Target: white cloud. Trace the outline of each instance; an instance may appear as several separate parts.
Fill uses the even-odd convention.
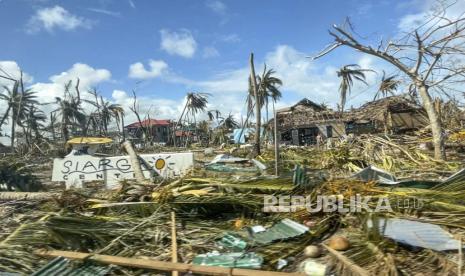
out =
[[[229,35],[225,35],[221,37],[221,40],[225,42],[234,43],[240,42],[241,40],[239,36],[240,35],[234,34],[227,34]]]
[[[121,13],[119,12],[103,9],[95,8],[88,8],[88,10],[93,12],[102,14],[115,17],[120,17],[121,15]]]
[[[28,23],[27,27],[27,31],[31,33],[37,32],[43,29],[49,32],[53,32],[55,29],[59,29],[69,31],[79,28],[85,28],[90,29],[92,26],[92,22],[89,20],[72,14],[61,6],[57,5],[53,7],[38,9],[35,14],[31,18]]]
[[[225,14],[227,10],[227,6],[221,1],[217,0],[208,0],[210,1],[206,1],[205,5],[211,10],[216,13],[220,15],[224,15]]]
[[[176,32],[175,31],[171,32],[165,28],[160,31],[161,37],[161,42],[160,47],[168,53],[172,55],[178,55],[187,58],[193,57],[195,53],[197,48],[197,44],[194,38],[189,30],[183,29]]]
[[[203,49],[203,57],[206,58],[211,58],[220,56],[220,54],[218,50],[214,47],[212,46],[208,46]]]
[[[177,118],[182,110],[183,104],[182,100],[177,101],[169,99],[162,99],[137,95],[137,102],[138,112],[140,113],[141,119],[145,119],[148,114],[152,118],[160,119],[164,119]],[[129,124],[136,121],[137,119],[134,113],[130,109],[133,105],[133,97],[126,92],[122,90],[114,90],[111,97],[113,102],[120,105],[124,108],[125,112],[125,124]]]
[[[21,69],[18,64],[14,61],[0,61],[0,76],[2,76],[10,78],[17,80],[19,80],[21,76]],[[25,83],[29,83],[33,81],[33,77],[28,74],[24,72],[23,73],[23,80]],[[11,85],[12,82],[3,78],[0,78],[0,86],[5,85]],[[1,87],[0,90],[1,92]]]
[[[221,20],[219,25],[223,25],[225,24],[229,21],[230,17],[230,13],[228,12],[228,8],[224,2],[219,0],[208,0],[205,2],[205,6],[218,16]]]
[[[280,88],[285,98],[301,98],[306,97],[316,102],[323,102],[331,104],[334,108],[339,100],[339,94],[338,90],[340,81],[336,72],[338,68],[332,66],[324,65],[305,57],[308,55],[299,51],[289,45],[279,45],[272,51],[267,53],[262,61],[256,60],[256,73],[261,74],[264,66],[260,64],[266,63],[268,68],[273,68],[276,72],[276,76],[283,81],[283,86]],[[249,68],[245,66],[241,68],[225,71],[207,80],[191,80],[171,75],[163,80],[186,85],[190,89],[211,93],[212,97],[209,100],[211,107],[227,112],[232,111],[235,115],[244,110],[244,101],[247,95],[248,84]],[[380,76],[367,71],[366,75],[369,86],[359,83],[354,84],[353,92],[348,101],[347,105],[357,105],[373,98],[375,86],[373,85],[378,77]],[[368,56],[359,56],[356,62],[363,68],[373,69],[380,73],[380,68],[373,58]],[[283,105],[282,101],[279,106]]]
[[[106,69],[96,69],[86,64],[80,63],[76,63],[68,70],[57,75],[50,76],[50,80],[55,83],[65,84],[70,80],[76,80],[78,77],[80,80],[80,84],[84,87],[90,87],[104,81],[107,81],[111,79],[111,72]]]
[[[162,75],[167,70],[168,66],[165,61],[159,60],[150,60],[149,62],[150,70],[147,70],[144,65],[140,62],[135,63],[130,65],[129,72],[129,76],[130,78],[139,79],[149,79],[158,77]]]
[[[31,89],[37,93],[37,95],[41,102],[53,102],[56,97],[63,97],[64,85],[70,81],[76,82],[77,78],[79,78],[80,84],[81,96],[84,98],[91,95],[85,92],[86,90],[111,79],[111,72],[106,69],[96,69],[86,64],[76,63],[68,70],[56,75],[53,75],[49,78],[51,82],[43,83],[41,82],[31,85]]]
[[[399,20],[398,29],[403,32],[410,32],[416,28],[420,27],[424,30],[426,30],[433,25],[438,24],[447,23],[446,18],[451,20],[455,20],[462,17],[465,10],[465,1],[447,0],[442,1],[430,0],[426,0],[419,2],[413,1],[419,9],[417,13],[411,13],[404,16]],[[433,20],[430,19],[434,16],[438,17]],[[445,13],[442,12],[445,8]]]

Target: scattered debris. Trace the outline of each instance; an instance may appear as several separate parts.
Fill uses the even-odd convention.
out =
[[[255,242],[259,244],[268,244],[280,240],[284,240],[295,237],[299,236],[309,231],[309,228],[292,220],[286,218],[274,225],[270,228],[265,231],[263,231],[256,233],[251,236],[251,239]]]
[[[243,268],[256,269],[260,269],[262,265],[263,261],[263,257],[252,252],[250,253],[225,253],[221,254],[217,251],[213,251],[213,252],[205,254],[201,254],[194,257],[192,263],[198,265],[216,266],[229,267]]]
[[[430,249],[438,251],[454,250],[458,250],[460,246],[463,246],[459,240],[453,238],[453,235],[444,230],[440,226],[432,224],[396,218],[392,218],[386,219],[382,218],[378,218],[377,223],[381,234],[402,244],[418,247]]]
[[[325,276],[328,268],[327,265],[322,264],[312,259],[308,259],[303,261],[300,265],[300,270],[306,274],[308,276]]]
[[[354,178],[359,179],[363,181],[369,182],[370,181],[376,181],[380,183],[381,184],[385,184],[390,185],[399,184],[399,183],[393,175],[385,171],[374,166],[371,165],[367,167],[356,173],[351,176]]]

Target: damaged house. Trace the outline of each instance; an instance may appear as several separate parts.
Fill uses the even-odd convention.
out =
[[[317,136],[320,135],[324,138],[329,138],[338,137],[345,134],[345,127],[343,122],[341,119],[341,114],[323,105],[317,104],[305,98],[292,106],[277,110],[277,119],[278,137],[282,143],[297,145],[315,144],[317,141]]]
[[[344,119],[346,134],[380,133],[395,134],[404,133],[410,131],[417,130],[428,125],[428,120],[426,112],[422,107],[403,97],[399,96],[392,96],[366,103],[358,108],[344,113]]]
[[[342,113],[335,111],[323,105],[317,104],[307,99],[303,99],[293,106],[277,110],[277,116],[278,136],[281,143],[300,145],[316,144],[319,135],[323,140],[330,138],[336,138],[350,134],[377,133],[400,133],[418,129],[427,125],[427,117],[424,109],[404,98],[399,96],[392,96],[366,103],[359,108],[350,110]]]

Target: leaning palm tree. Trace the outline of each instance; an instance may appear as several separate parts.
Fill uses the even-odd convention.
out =
[[[400,81],[396,79],[396,76],[394,75],[387,77],[386,76],[384,70],[380,85],[376,94],[375,93],[374,101],[378,98],[385,97],[389,94],[394,95],[394,91],[396,91],[400,83]]]
[[[347,95],[351,93],[351,90],[355,80],[359,81],[367,85],[365,73],[363,72],[369,71],[373,71],[368,69],[361,69],[359,65],[355,64],[349,64],[351,65],[346,65],[341,68],[337,73],[338,77],[340,77],[341,81],[339,89],[340,95],[340,103],[339,107],[341,112],[343,112],[346,103]]]
[[[29,89],[25,90],[22,78],[18,81],[19,80],[14,81],[13,87],[4,86],[4,93],[0,95],[0,100],[7,102],[7,109],[2,118],[0,122],[0,127],[8,117],[11,118],[11,133],[10,135],[12,151],[14,151],[14,144],[16,131],[16,127],[18,123],[26,118],[29,108],[33,105],[38,103],[36,99],[35,93]]]
[[[208,102],[208,96],[211,94],[205,93],[187,93],[186,98],[186,102],[182,112],[176,124],[175,125],[173,133],[173,139],[175,146],[176,144],[175,137],[175,133],[177,128],[181,123],[183,118],[185,118],[184,116],[189,114],[189,113],[193,115],[195,121],[195,114],[202,112],[206,109]]]

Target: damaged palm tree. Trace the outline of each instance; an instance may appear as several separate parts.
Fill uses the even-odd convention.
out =
[[[349,64],[351,65],[346,65],[342,67],[338,72],[337,70],[337,74],[341,79],[341,83],[339,88],[340,96],[340,102],[339,106],[341,114],[344,110],[346,102],[347,95],[350,95],[354,81],[355,80],[359,81],[367,85],[365,73],[364,72],[373,70],[364,69],[360,68],[360,66],[356,64]]]
[[[446,12],[454,8],[456,3],[448,4],[444,3],[429,13],[430,17],[424,21],[428,24],[421,24],[413,29],[399,41],[381,41],[377,46],[372,46],[359,41],[352,33],[352,27],[349,21],[345,26],[334,25],[329,32],[335,41],[314,58],[319,58],[339,47],[346,46],[385,61],[397,69],[409,78],[411,90],[420,96],[422,104],[428,115],[432,133],[436,159],[445,159],[444,136],[441,122],[433,103],[432,92],[441,93],[464,76],[465,70],[461,62],[457,62],[456,55],[465,53],[465,47],[462,41],[465,30],[465,15],[454,17],[446,18]]]

